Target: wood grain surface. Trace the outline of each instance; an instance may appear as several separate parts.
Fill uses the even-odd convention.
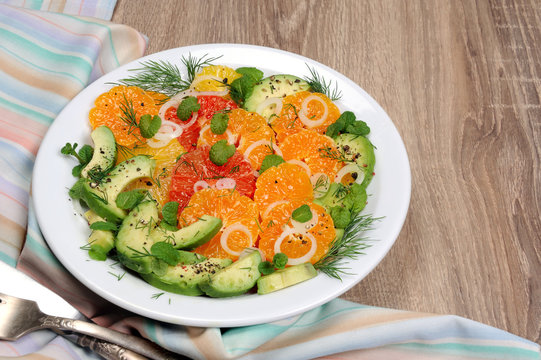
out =
[[[148,54],[175,47],[206,43],[245,43],[279,48],[306,56],[334,68],[357,83],[375,98],[394,121],[405,142],[412,170],[412,196],[407,220],[395,245],[381,264],[358,285],[345,294],[343,298],[364,304],[417,311],[459,315],[497,327],[539,343],[541,339],[541,5],[538,0],[368,1],[233,1],[119,0],[112,21],[132,26],[149,37]]]

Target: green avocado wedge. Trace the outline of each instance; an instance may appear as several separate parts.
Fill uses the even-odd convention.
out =
[[[203,295],[203,291],[199,288],[199,284],[208,279],[212,275],[231,264],[233,260],[227,259],[210,258],[197,263],[185,265],[186,264],[178,264],[174,266],[169,266],[163,274],[159,275],[153,273],[141,274],[142,278],[151,285],[162,290],[168,291],[173,293],[191,296]]]
[[[295,265],[282,269],[277,270],[271,274],[260,277],[257,282],[258,294],[262,295],[282,289],[299,283],[310,279],[317,276],[317,270],[309,263],[303,263],[301,264]]]
[[[228,297],[237,296],[246,293],[255,286],[257,279],[261,276],[258,267],[262,260],[259,251],[255,249],[246,255],[240,258],[234,263],[212,275],[199,284],[199,288],[207,295],[211,297]]]
[[[154,242],[163,241],[172,244],[175,249],[192,250],[202,245],[210,240],[219,232],[222,227],[222,220],[213,216],[203,215],[198,221],[188,226],[182,228],[176,231],[167,230],[163,228],[159,227],[154,230],[151,235]]]

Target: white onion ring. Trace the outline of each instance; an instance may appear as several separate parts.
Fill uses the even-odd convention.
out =
[[[314,191],[314,198],[318,198],[322,197],[328,192],[330,185],[330,181],[328,176],[324,173],[316,173],[312,175],[311,174],[310,179],[313,187],[314,189],[317,183],[317,182],[322,175],[326,178],[325,183],[324,181],[325,186],[321,188],[321,187],[316,190],[315,188]]]
[[[171,138],[175,138],[179,137],[182,133],[183,129],[180,125],[176,123],[171,121],[166,120],[161,122],[163,123],[155,136],[157,139],[162,140],[161,136],[167,136]]]
[[[229,178],[225,177],[227,178],[222,178],[217,181],[215,185],[215,188],[219,190],[226,189],[234,189],[236,185],[236,180],[231,178]]]
[[[290,201],[284,200],[281,200],[274,202],[268,205],[264,212],[263,211],[262,218],[263,218],[267,217],[272,209],[277,206],[281,204],[287,203]]]
[[[326,103],[319,96],[312,94],[305,98],[301,106],[301,108],[298,114],[301,121],[305,125],[309,128],[313,128],[322,124],[327,120],[328,114],[328,107]],[[308,113],[308,104],[312,101],[317,101],[321,103],[324,107],[324,113],[319,120],[315,120],[309,119],[306,114]]]
[[[236,252],[230,249],[227,243],[230,234],[234,231],[239,231],[243,232],[248,235],[250,243],[247,247],[251,247],[253,244],[253,240],[252,235],[249,230],[244,224],[240,223],[235,223],[225,228],[222,233],[220,239],[220,243],[223,249],[228,253],[234,256],[241,256],[241,251]]]
[[[173,139],[167,139],[167,138],[160,140],[153,138],[149,139],[148,139],[146,143],[149,147],[154,148],[161,148],[167,145]]]
[[[196,90],[196,96],[224,96],[228,94],[229,93],[229,89],[227,87],[225,90],[217,91],[201,91],[197,92]]]
[[[273,111],[274,114],[280,114],[282,110],[283,106],[283,102],[281,98],[271,97],[269,97],[258,105],[256,109],[256,113],[262,115],[263,111],[268,107],[274,104],[276,106],[274,110]]]
[[[263,145],[271,144],[273,149],[278,155],[282,156],[282,153],[278,146],[273,142],[268,140],[262,139],[252,143],[245,151],[244,154],[245,158],[248,158],[251,153],[255,148],[260,146]]]
[[[177,108],[180,103],[181,103],[183,99],[189,96],[194,96],[197,92],[191,89],[189,89],[178,93],[172,97],[166,102],[161,106],[158,114],[162,120],[162,122],[166,120],[165,118],[165,114],[167,110],[171,107],[173,107]]]
[[[309,251],[304,255],[298,258],[289,258],[287,264],[288,265],[295,265],[307,262],[310,260],[315,253],[317,249],[317,243],[315,237],[309,233],[305,233],[301,235],[308,237],[311,242],[311,247]],[[281,245],[283,241],[286,237],[295,233],[294,229],[290,228],[286,228],[279,237],[276,241],[274,245],[274,254],[281,252]]]
[[[207,182],[203,180],[200,180],[196,182],[193,187],[194,191],[195,192],[196,192],[203,189],[207,188],[211,187],[210,186]]]
[[[360,184],[363,182],[364,178],[364,171],[363,171],[355,164],[348,164],[340,169],[337,174],[334,182],[339,183],[340,183],[343,177],[348,174],[354,172],[358,174],[357,178],[355,179],[355,183]]]
[[[311,176],[311,170],[309,166],[303,161],[296,159],[291,159],[286,161],[288,163],[294,164],[299,166],[303,168],[309,177]]]

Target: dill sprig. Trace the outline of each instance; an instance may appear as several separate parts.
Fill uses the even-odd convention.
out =
[[[345,162],[343,163],[350,162],[355,162],[355,160],[347,156],[346,152],[343,148],[339,147],[335,149],[332,148],[328,146],[327,147],[319,148],[318,151],[320,155],[320,157],[327,158],[341,162]]]
[[[186,68],[187,76],[188,77],[184,78],[181,71],[178,66],[167,61],[161,60],[158,61],[152,60],[141,62],[139,68],[129,70],[137,73],[132,76],[121,79],[113,83],[114,85],[136,86],[146,91],[151,91],[158,92],[165,95],[169,98],[180,92],[189,88],[194,79],[196,74],[205,66],[210,65],[222,56],[210,57],[206,54],[199,58],[190,54],[186,57],[182,56],[181,61]]]
[[[183,79],[180,69],[175,65],[162,60],[158,61],[151,60],[142,62],[140,68],[132,69],[128,70],[136,72],[138,73],[130,77],[119,80],[117,84],[128,86],[136,86],[146,91],[152,91],[161,93],[170,97],[181,91],[186,90],[190,85],[190,81]]]
[[[357,214],[352,220],[349,226],[346,228],[342,237],[334,240],[331,244],[328,252],[318,261],[314,265],[315,268],[333,278],[340,279],[340,275],[349,274],[346,267],[341,263],[345,259],[354,259],[365,252],[362,251],[372,246],[368,242],[374,241],[363,235],[366,231],[372,230],[372,225],[377,221],[381,220],[381,218],[375,218],[371,215],[363,215]]]
[[[186,57],[183,56],[181,60],[186,68],[187,72],[187,81],[191,84],[194,79],[196,74],[200,71],[202,67],[212,65],[213,62],[222,57],[222,55],[214,57],[208,57],[208,54],[203,55],[200,59],[190,54]]]
[[[314,92],[322,93],[326,95],[331,101],[335,101],[339,100],[342,96],[342,92],[338,90],[337,83],[336,81],[333,87],[332,81],[327,82],[327,80],[320,75],[315,69],[306,64],[310,72],[310,76],[305,77],[306,82],[308,83]]]

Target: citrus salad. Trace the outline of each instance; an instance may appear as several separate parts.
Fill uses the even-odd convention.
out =
[[[343,260],[356,258],[367,245],[363,234],[375,219],[361,213],[367,202],[366,188],[374,175],[374,147],[368,138],[371,129],[351,111],[340,111],[336,104],[341,94],[309,66],[310,76],[304,78],[287,74],[265,75],[255,67],[233,68],[212,63],[219,58],[181,58],[187,74],[183,75],[177,66],[167,62],[144,61],[131,77],[121,80],[97,98],[88,116],[93,144],[84,146],[68,143],[60,151],[66,155],[72,155],[79,161],[72,174],[78,179],[69,191],[71,197],[82,202],[89,209],[84,214],[92,231],[84,248],[92,259],[101,260],[113,257],[155,287],[179,294],[218,297],[236,296],[252,291],[265,294],[305,281],[317,275],[318,271],[337,278],[346,271],[341,264]]]

